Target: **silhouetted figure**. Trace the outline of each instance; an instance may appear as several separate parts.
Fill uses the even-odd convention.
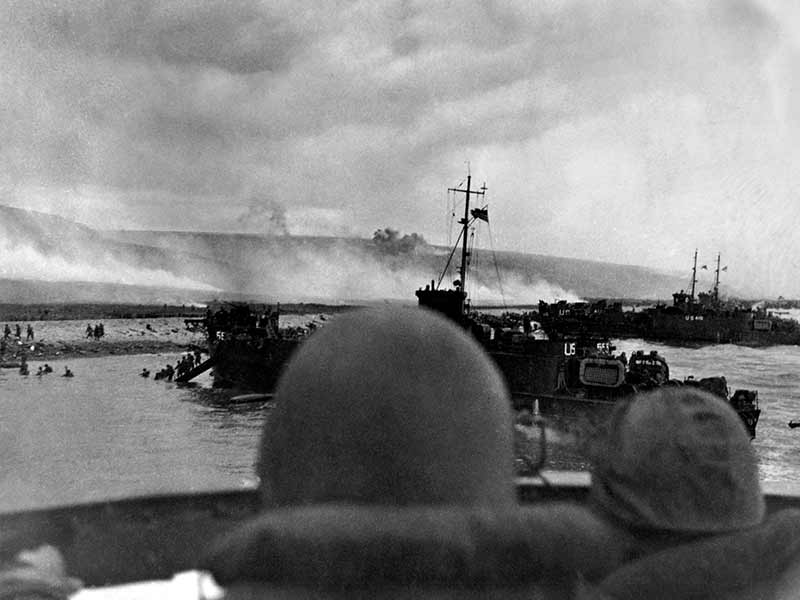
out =
[[[7,339],[11,334],[11,329],[9,325],[7,324],[5,324],[4,331],[4,339]]]
[[[145,378],[149,377],[150,373],[150,371],[145,368],[143,368],[141,373],[140,374],[141,376]]]
[[[65,371],[63,375],[61,376],[66,377],[73,377],[74,375],[72,371],[67,367],[65,365]]]
[[[31,324],[27,324],[27,330],[26,341],[30,341],[34,340],[34,330]]]
[[[21,327],[19,323],[18,322],[15,326],[15,337],[19,339],[21,339]]]
[[[597,584],[597,596],[588,593],[587,598],[632,599],[796,598],[800,574],[800,509],[778,510],[765,518],[765,504],[759,480],[757,457],[740,417],[724,400],[697,389],[683,386],[664,388],[617,404],[596,452],[588,505],[601,523],[615,531],[615,546],[626,558]]]
[[[45,363],[43,369],[44,373],[50,373],[53,371],[52,367],[49,366],[49,364]]]
[[[91,324],[87,324],[86,329],[86,338],[92,338],[94,335],[94,329]]]

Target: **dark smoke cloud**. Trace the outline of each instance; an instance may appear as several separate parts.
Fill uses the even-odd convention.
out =
[[[417,233],[407,234],[401,237],[399,231],[389,228],[383,228],[375,231],[371,240],[379,253],[391,255],[395,256],[408,254],[414,252],[419,247],[427,244],[423,236]]]

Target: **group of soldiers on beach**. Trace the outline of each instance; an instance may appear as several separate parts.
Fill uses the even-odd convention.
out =
[[[33,328],[31,324],[27,324],[26,329],[26,341],[32,341],[34,338],[34,332]],[[4,327],[3,340],[8,340],[12,335],[12,328],[7,322]],[[19,340],[22,338],[22,328],[20,324],[16,322],[14,332],[14,337]]]
[[[6,323],[3,330],[3,335],[0,339],[0,356],[4,356],[8,348],[10,338],[12,338],[12,329],[10,325]],[[22,326],[18,323],[16,323],[14,328],[13,335],[15,345],[22,345]],[[34,341],[34,331],[31,324],[27,324],[26,329],[26,341]]]
[[[91,339],[100,340],[104,335],[104,327],[102,323],[99,323],[93,326],[91,324],[87,324],[85,332],[86,332],[86,338]]]

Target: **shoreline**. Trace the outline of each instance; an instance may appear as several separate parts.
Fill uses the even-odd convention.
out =
[[[208,345],[204,329],[187,329],[184,316],[157,317],[147,318],[118,318],[94,320],[74,319],[26,321],[9,322],[13,335],[3,338],[5,343],[0,342],[0,362],[12,363],[21,361],[24,355],[25,360],[38,362],[61,359],[146,354],[200,352],[208,354]],[[322,326],[327,319],[335,317],[335,311],[310,313],[282,313],[281,327],[299,327]],[[103,325],[104,335],[99,339],[87,336],[87,328],[94,328],[99,324]],[[33,328],[34,340],[26,340],[27,325]],[[21,336],[16,338],[16,324],[20,324]],[[5,324],[0,319],[0,337]]]
[[[75,343],[35,344],[35,350],[31,351],[29,345],[25,351],[7,352],[1,357],[3,361],[15,362],[21,360],[23,352],[27,362],[41,362],[87,358],[95,358],[111,356],[127,356],[174,353],[185,353],[198,349],[207,354],[207,347],[197,344],[187,344],[167,341],[144,342],[105,342],[101,341],[94,342]]]
[[[8,303],[0,303],[0,327],[5,323],[23,323],[33,321],[90,321],[120,319],[133,319],[196,318],[205,317],[207,305],[165,305],[117,303],[86,303],[34,303],[30,304]],[[272,306],[279,306],[281,315],[335,314],[363,307],[357,304],[334,304],[294,302],[292,303],[273,303]],[[229,303],[223,301],[216,304],[224,305]]]
[[[13,363],[23,360],[39,362],[49,360],[142,354],[179,353],[197,350],[208,352],[204,331],[190,331],[185,326],[183,317],[160,317],[147,319],[110,319],[102,321],[88,322],[84,320],[59,320],[31,321],[22,325],[21,337],[17,338],[15,334],[4,338],[0,345],[0,361]],[[87,327],[103,323],[104,335],[98,339],[87,337]],[[34,340],[26,340],[26,328],[29,323],[34,329]]]

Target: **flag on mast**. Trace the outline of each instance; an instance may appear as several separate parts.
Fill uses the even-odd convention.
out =
[[[470,211],[473,218],[482,220],[488,223],[489,222],[488,213],[488,207],[484,207],[482,208],[475,208]]]

